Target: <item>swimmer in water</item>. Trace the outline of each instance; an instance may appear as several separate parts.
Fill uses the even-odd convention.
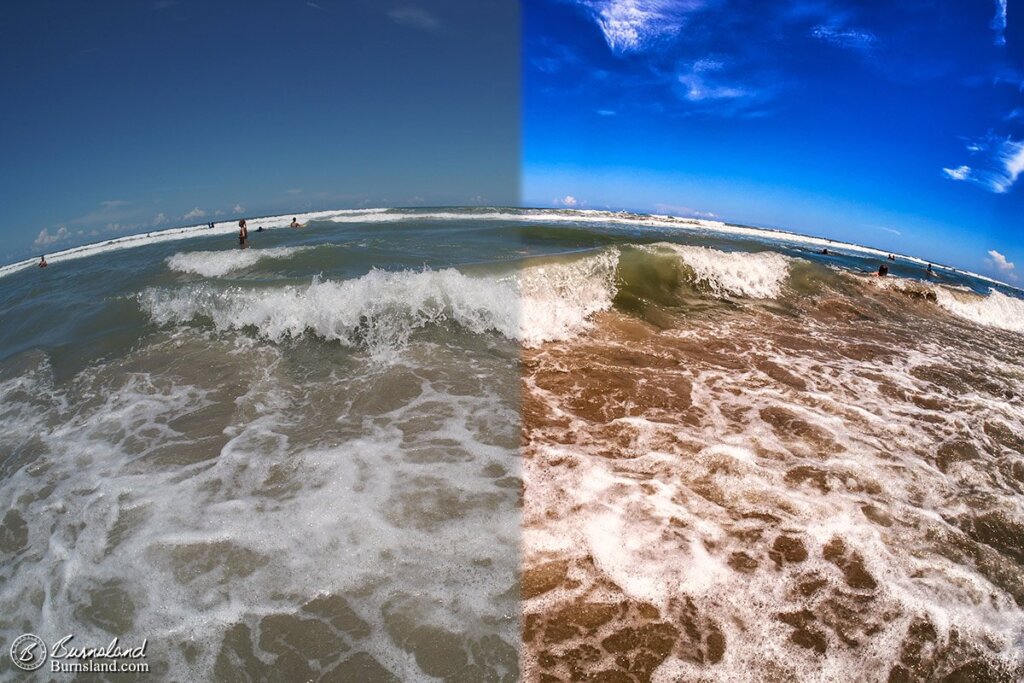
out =
[[[299,228],[304,227],[303,225],[298,222],[296,217],[293,217],[291,224],[290,222],[290,227],[293,228]]]
[[[826,248],[824,248],[820,253],[823,255],[829,255],[830,251]]]
[[[888,275],[888,270],[889,270],[887,265],[883,263],[879,267],[877,274],[880,277],[884,277]]]
[[[239,220],[239,244],[242,249],[248,248],[248,233],[245,219]]]
[[[38,265],[39,268],[44,268],[48,267],[48,264],[45,258],[45,255],[41,255]]]

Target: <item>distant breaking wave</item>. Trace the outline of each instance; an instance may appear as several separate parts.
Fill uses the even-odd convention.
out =
[[[220,277],[234,271],[252,267],[262,260],[275,259],[285,259],[299,253],[313,249],[315,247],[279,247],[266,249],[239,249],[212,251],[182,252],[177,253],[167,259],[167,264],[170,269],[180,272],[194,274],[209,278]]]

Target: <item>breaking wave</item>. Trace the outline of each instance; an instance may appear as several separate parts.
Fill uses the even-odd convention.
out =
[[[610,307],[614,293],[612,282],[617,254],[612,252],[567,263],[532,266],[518,273],[494,277],[472,277],[454,269],[388,272],[374,269],[360,278],[342,281],[314,279],[308,286],[290,286],[270,289],[218,288],[203,283],[176,289],[149,288],[139,295],[139,303],[155,323],[163,325],[187,324],[202,318],[211,321],[219,331],[254,329],[260,337],[277,342],[307,334],[380,353],[405,347],[416,330],[451,322],[474,334],[496,333],[529,346],[568,337],[589,324],[587,319],[594,313]]]
[[[1024,333],[1024,300],[1011,297],[993,289],[989,294],[984,296],[971,293],[954,291],[943,287],[936,287],[934,291],[938,305],[949,312],[959,317],[984,326],[1010,331]]]
[[[262,260],[275,259],[286,259],[298,253],[312,249],[314,247],[280,247],[258,250],[254,249],[184,252],[177,253],[167,259],[167,265],[171,270],[198,275],[210,278],[221,277],[231,272],[252,267]]]

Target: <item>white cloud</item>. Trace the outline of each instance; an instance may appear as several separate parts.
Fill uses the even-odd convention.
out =
[[[655,209],[660,212],[673,216],[711,220],[718,219],[718,215],[712,212],[697,210],[689,207],[677,205],[660,203],[655,205]]]
[[[196,206],[195,208],[182,216],[183,220],[190,220],[203,217],[207,215],[207,212]]]
[[[566,195],[565,197],[556,199],[554,204],[559,204],[568,207],[573,207],[577,206],[578,202],[577,198],[571,195]]]
[[[161,212],[156,215],[153,221],[153,225],[159,225],[168,221],[168,220],[165,214]]]
[[[617,112],[613,110],[604,109],[595,110],[597,114],[603,117],[616,116]]]
[[[606,41],[612,51],[620,54],[643,50],[659,39],[677,34],[684,26],[687,16],[704,5],[703,0],[578,0],[580,4],[586,7],[602,31]]]
[[[816,38],[827,42],[837,47],[846,49],[865,50],[872,48],[877,41],[877,37],[872,32],[856,29],[846,29],[828,25],[817,25],[811,31],[811,35]]]
[[[51,234],[45,227],[39,233],[33,244],[37,247],[47,246],[57,242],[67,240],[70,236],[68,229],[64,226],[60,226],[55,233]]]
[[[678,75],[679,82],[684,88],[683,95],[692,102],[708,100],[735,99],[751,96],[752,92],[742,87],[731,85],[715,83],[695,72],[691,72]]]
[[[393,9],[388,12],[388,16],[397,23],[414,28],[425,30],[434,30],[440,27],[440,21],[431,14],[422,8],[411,6],[406,6]]]
[[[236,204],[233,208],[233,212],[237,214],[239,214],[244,213],[245,209],[244,207],[239,204]]]
[[[304,191],[300,188],[292,188],[294,189],[290,189],[286,190],[287,194],[294,195],[300,194]]]
[[[322,9],[322,7],[318,4],[314,2],[308,1],[306,3],[307,7],[308,6],[315,9]]]
[[[1001,194],[1009,191],[1024,172],[1024,141],[1015,141],[1009,138],[1002,139],[991,137],[985,140],[968,144],[967,149],[973,153],[985,153],[982,165],[976,164],[973,168],[965,165],[953,169],[947,168],[942,169],[946,176],[952,179],[969,181],[992,192]]]
[[[995,45],[1005,45],[1006,42],[1004,33],[1007,25],[1007,0],[995,0],[996,9],[996,13],[991,22],[991,28],[996,32],[995,41]]]
[[[997,157],[1003,166],[1003,174],[994,184],[994,191],[1002,193],[1010,189],[1024,171],[1024,140],[1017,142],[1007,139],[1001,146]]]
[[[988,252],[989,258],[987,262],[992,269],[1001,275],[1013,280],[1018,280],[1015,271],[1015,264],[1007,260],[1005,256],[999,252],[993,249]]]
[[[942,171],[949,179],[960,181],[966,180],[969,178],[971,171],[970,167],[966,165],[962,165],[954,169],[948,168],[943,168]]]

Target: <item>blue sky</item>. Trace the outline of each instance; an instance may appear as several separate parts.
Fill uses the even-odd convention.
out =
[[[524,204],[625,209],[710,217],[747,224],[784,228],[916,254],[1017,282],[1024,267],[1024,25],[1024,2],[989,0],[875,2],[828,0],[525,0],[523,58]]]
[[[5,99],[0,115],[3,149],[0,171],[0,262],[111,236],[237,216],[371,205],[517,203],[519,188],[520,9],[513,3],[480,3],[473,0],[272,0],[249,2],[206,0],[127,0],[101,3],[39,0],[5,4],[0,22],[0,85]]]

